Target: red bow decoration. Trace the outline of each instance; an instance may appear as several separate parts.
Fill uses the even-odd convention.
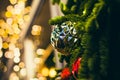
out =
[[[77,73],[78,75],[78,71],[80,64],[81,58],[79,58],[73,63],[72,68],[72,73],[75,78],[76,78]]]
[[[76,75],[78,74],[78,70],[80,65],[81,58],[79,58],[73,63],[72,68],[72,73],[75,79],[77,80]],[[61,76],[62,80],[69,80],[70,76],[71,76],[71,72],[70,72],[69,68],[64,68],[61,73]]]
[[[64,68],[61,73],[61,76],[62,80],[69,80],[69,78],[71,74],[69,68]]]

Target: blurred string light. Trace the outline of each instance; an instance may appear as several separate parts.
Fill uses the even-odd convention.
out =
[[[42,75],[47,77],[49,74],[49,69],[47,67],[43,67],[42,72],[41,70]]]
[[[14,72],[13,71],[10,75],[10,79],[8,80],[20,80],[16,73]]]
[[[10,3],[11,4],[7,6],[5,14],[5,20],[1,19],[0,20],[0,58],[5,57],[5,58],[13,60],[13,61],[15,65],[13,66],[13,70],[10,75],[9,78],[9,80],[20,80],[21,75],[22,76],[26,76],[26,72],[25,63],[21,61],[21,53],[20,51],[22,48],[19,42],[18,41],[22,35],[23,34],[22,31],[26,26],[27,21],[29,21],[30,17],[29,15],[31,8],[30,6],[25,7],[25,4],[27,0],[9,0]],[[8,67],[4,66],[4,72],[7,72],[7,68]],[[1,65],[2,63],[2,62],[0,63]],[[3,51],[4,48],[4,53]]]
[[[36,54],[39,55],[44,55],[45,51],[46,50],[38,48],[36,51]]]
[[[37,25],[33,25],[32,27],[31,34],[34,35],[40,35],[41,30],[41,26]]]
[[[53,78],[56,76],[57,72],[56,73],[55,68],[50,68],[49,75],[52,79]]]
[[[27,75],[26,70],[26,68],[22,68],[20,71],[20,75],[24,77],[25,76]]]
[[[20,68],[18,65],[14,65],[13,70],[17,72],[21,69]]]
[[[50,68],[48,68],[48,67],[44,65],[45,66],[41,67],[43,64],[45,56],[46,55],[50,52],[49,48],[47,49],[45,49],[37,48],[35,53],[37,53],[35,55],[37,56],[34,58],[34,62],[36,65],[36,70],[37,68],[36,73],[37,77],[35,78],[38,80],[47,80],[46,77],[54,78],[55,77],[57,73],[54,67]],[[48,53],[48,51],[49,51],[49,52]],[[43,58],[43,56],[44,56],[44,57]],[[34,79],[33,78],[33,80],[34,80]]]
[[[19,65],[20,68],[24,68],[25,66],[24,62],[20,62]]]

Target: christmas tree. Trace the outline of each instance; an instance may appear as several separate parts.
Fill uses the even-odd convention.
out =
[[[61,76],[62,80],[119,80],[119,72],[120,74],[119,67],[119,56],[118,58],[120,51],[119,52],[119,47],[120,41],[119,43],[120,37],[119,26],[119,20],[118,20],[120,17],[119,13],[120,13],[119,7],[120,1],[118,0],[111,1],[107,0],[67,0],[67,2],[62,4],[62,0],[53,0],[53,4],[57,4],[60,6],[62,13],[63,11],[64,16],[59,16],[52,19],[48,22],[52,25],[54,25],[54,29],[51,35],[51,41],[52,45],[61,53],[60,62],[66,61],[67,65],[63,69],[61,72]]]

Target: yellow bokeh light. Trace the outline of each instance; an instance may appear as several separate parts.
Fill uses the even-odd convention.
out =
[[[14,6],[10,5],[8,6],[7,7],[7,11],[12,12],[13,8],[13,7]]]
[[[21,18],[19,18],[18,21],[19,25],[20,25],[24,24],[24,20]]]
[[[6,42],[3,43],[3,48],[6,49],[9,47],[9,44]]]
[[[12,64],[17,64],[16,63],[19,65],[14,65],[13,68],[13,69],[15,73],[12,72],[10,75],[9,80],[20,80],[20,78],[19,77],[28,75],[26,74],[26,70],[24,62],[20,62],[21,58],[19,57],[21,56],[20,49],[22,49],[17,46],[17,42],[20,37],[20,33],[22,32],[22,28],[23,30],[26,26],[26,22],[30,20],[29,11],[30,13],[31,8],[30,6],[25,8],[25,2],[28,0],[8,0],[10,1],[10,5],[7,6],[7,10],[4,15],[5,15],[5,20],[1,20],[0,18],[0,37],[1,35],[0,40],[0,58],[3,57],[3,53],[1,49],[4,48],[2,49],[7,49],[4,54],[5,57],[8,58],[13,59],[14,63]],[[36,35],[40,35],[41,27],[42,26],[35,25],[33,28],[34,34]],[[35,63],[43,63],[42,58],[35,58]],[[43,69],[42,73],[45,73],[43,72],[47,73],[43,75],[48,76],[49,70],[48,68],[45,69]],[[5,73],[7,71],[7,67],[5,67],[4,70]],[[39,52],[36,54],[42,55],[44,54]],[[39,78],[38,80],[47,80],[45,79]],[[36,80],[35,77],[34,80]],[[19,76],[20,75],[22,76]]]
[[[11,79],[14,80],[20,80],[18,76],[15,76]]]
[[[2,36],[3,38],[7,38],[8,36],[8,34],[5,30]]]
[[[8,58],[12,59],[14,56],[14,54],[12,50],[7,51],[5,53],[5,57]]]
[[[20,19],[24,18],[23,17],[23,15],[21,14],[17,14],[16,16],[17,20]]]
[[[19,48],[15,48],[14,51],[14,56],[16,57],[20,57],[20,52]]]
[[[18,34],[14,34],[10,37],[17,40],[18,38],[19,40],[19,35]]]
[[[39,55],[44,55],[45,51],[44,49],[37,49],[36,53]]]
[[[9,77],[9,80],[20,80],[19,77],[22,77],[18,75],[26,76],[26,72],[25,65],[23,62],[20,62],[21,58],[20,57],[21,53],[20,52],[21,47],[20,49],[17,45],[18,43],[18,39],[20,38],[20,34],[23,27],[24,29],[26,26],[26,22],[24,21],[28,21],[30,18],[29,14],[31,7],[27,7],[26,10],[26,12],[25,13],[28,13],[26,14],[24,14],[25,7],[26,2],[25,4],[25,2],[28,0],[9,0],[10,4],[11,5],[8,5],[6,9],[7,9],[5,13],[4,12],[5,18],[4,18],[5,20],[0,19],[0,54],[0,58],[4,56],[7,58],[13,59],[14,63],[12,64],[16,64],[16,63],[19,65],[14,65],[13,68],[14,72],[17,72],[15,73],[12,72]],[[4,70],[2,71],[6,72],[7,71],[7,67],[5,66],[4,65]],[[1,49],[5,49],[4,55],[3,56],[3,51]],[[38,59],[35,60],[38,61]],[[19,71],[21,72],[18,72]]]
[[[9,35],[10,43],[16,44],[17,40],[19,39],[19,35],[17,34],[12,34],[14,35],[10,36]]]
[[[3,36],[5,34],[5,30],[4,29],[0,29],[0,36]]]
[[[31,8],[30,6],[26,7],[24,10],[24,14],[28,14],[30,12]]]
[[[11,18],[9,18],[6,20],[7,24],[11,25],[13,21],[13,19]]]
[[[6,18],[7,17],[12,17],[12,13],[8,11],[5,13]]]
[[[28,15],[26,15],[22,18],[27,22],[30,20],[30,16]]]
[[[6,33],[10,34],[11,35],[15,34],[14,33],[14,32],[11,27],[7,27],[9,28],[6,28]]]
[[[41,31],[41,26],[37,25],[33,25],[32,30],[35,31]]]
[[[3,19],[0,19],[0,27],[4,26],[5,22]]]
[[[31,33],[33,35],[40,35],[40,33],[41,32],[37,31],[32,30]]]
[[[14,11],[13,14],[18,14],[16,15],[23,14],[21,13],[24,8],[24,3],[18,3],[20,4],[16,4],[14,7]]]
[[[22,68],[20,71],[21,76],[26,76],[26,68]]]
[[[20,58],[18,57],[14,57],[14,61],[15,63],[19,63],[20,62]]]
[[[25,66],[24,62],[20,62],[19,65],[20,68],[24,68]]]
[[[48,76],[49,74],[49,69],[46,67],[44,67],[41,72],[42,75],[44,76]]]
[[[33,25],[32,28],[31,34],[34,35],[40,35],[41,30],[41,26],[37,25]]]
[[[14,71],[18,72],[20,69],[21,68],[17,65],[16,64],[13,68]]]
[[[14,33],[16,34],[20,34],[21,32],[22,31],[18,28],[14,28]]]
[[[43,59],[41,58],[35,58],[34,61],[37,65],[38,64],[43,63]]]
[[[54,77],[56,76],[57,72],[56,73],[55,68],[51,68],[49,72],[49,76],[53,78]]]
[[[14,50],[15,48],[15,44],[11,43],[9,45],[9,50]]]
[[[15,72],[12,72],[10,75],[9,80],[19,80],[19,78]]]
[[[16,23],[15,22],[12,26],[13,30],[15,28],[18,28],[18,24]]]

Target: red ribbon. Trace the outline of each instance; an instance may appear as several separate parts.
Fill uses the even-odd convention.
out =
[[[72,67],[72,71],[73,77],[77,80],[76,74],[77,75],[78,74],[78,70],[80,66],[81,58],[79,58],[73,63]],[[70,72],[69,68],[64,68],[61,73],[61,76],[62,80],[69,80],[70,76],[71,76],[71,72]]]
[[[78,70],[80,65],[81,58],[79,58],[73,63],[72,68],[72,73],[75,78],[76,76],[74,75],[78,74]]]
[[[69,68],[64,68],[61,73],[61,76],[62,80],[69,80],[69,78],[71,74]]]

